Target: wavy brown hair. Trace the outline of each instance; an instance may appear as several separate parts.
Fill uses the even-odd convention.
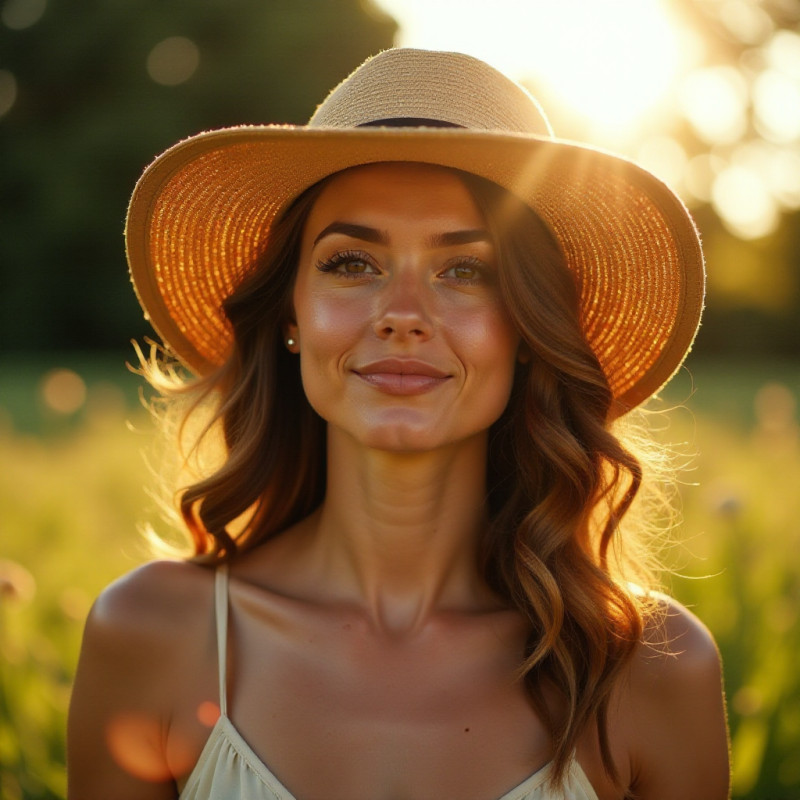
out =
[[[563,776],[580,734],[596,723],[603,762],[611,778],[618,779],[608,742],[607,711],[611,689],[643,636],[645,606],[624,582],[623,562],[610,552],[621,522],[643,482],[641,464],[610,430],[614,399],[605,376],[582,331],[577,277],[567,269],[559,244],[544,222],[520,200],[485,180],[466,174],[463,179],[484,215],[496,248],[502,295],[511,318],[532,356],[527,367],[518,371],[508,408],[493,428],[489,448],[490,523],[483,542],[481,567],[490,587],[527,617],[530,627],[522,673],[531,698],[553,736],[555,777]],[[557,712],[544,701],[543,686],[553,687],[562,701]]]
[[[530,358],[518,366],[508,407],[490,431],[487,483],[489,524],[482,542],[479,568],[494,591],[527,619],[530,631],[520,671],[534,704],[553,737],[555,782],[562,779],[580,735],[592,726],[597,728],[604,765],[610,776],[618,778],[609,747],[607,724],[609,695],[643,635],[648,608],[645,594],[634,593],[626,582],[624,550],[620,525],[643,481],[639,462],[612,432],[613,397],[604,374],[581,329],[578,286],[551,231],[527,205],[497,185],[468,173],[458,173],[485,217],[497,251],[502,297]],[[214,414],[199,439],[220,428],[224,444],[222,464],[181,492],[179,510],[192,539],[194,559],[213,563],[231,558],[262,543],[311,513],[324,499],[326,479],[325,426],[305,399],[296,357],[287,351],[283,342],[304,223],[325,181],[303,193],[275,225],[267,246],[244,281],[223,305],[235,337],[231,356],[217,372],[188,385],[197,398],[195,409],[211,400]],[[187,386],[153,360],[143,366],[146,378],[165,394],[187,393]],[[546,690],[554,692],[559,702],[553,705]]]

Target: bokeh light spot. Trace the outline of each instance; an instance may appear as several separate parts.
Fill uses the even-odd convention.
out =
[[[724,159],[713,154],[703,153],[692,158],[687,165],[684,177],[686,187],[691,196],[700,201],[707,203],[711,201],[713,185],[716,177],[725,165]]]
[[[27,604],[34,596],[36,592],[36,582],[32,574],[20,564],[10,560],[0,559],[0,602],[6,603],[11,602],[22,604]]]
[[[46,407],[51,410],[61,414],[72,414],[79,410],[86,400],[86,386],[82,378],[72,370],[60,368],[46,373],[41,382],[40,393]]]
[[[674,190],[679,192],[682,187],[688,160],[687,154],[679,142],[672,138],[667,136],[648,139],[639,149],[636,160],[641,165],[652,172]]]
[[[13,30],[21,30],[30,27],[40,20],[46,9],[47,0],[6,0],[0,12],[0,18],[6,27]]]
[[[734,68],[721,66],[695,71],[687,76],[681,88],[680,97],[685,115],[699,137],[708,144],[723,144],[737,142],[747,129],[746,107],[748,100],[748,90],[744,79]]]
[[[751,45],[763,43],[772,32],[774,27],[771,17],[765,10],[749,0],[728,0],[721,5],[719,12],[719,18],[729,32],[742,43]]]
[[[796,400],[794,395],[789,388],[779,382],[770,382],[761,387],[756,395],[754,402],[754,408],[759,427],[765,430],[776,431],[785,431],[793,426],[795,420]]]
[[[737,236],[747,239],[753,239],[766,236],[775,231],[778,225],[780,216],[777,204],[767,188],[760,174],[752,169],[740,165],[732,164],[724,169],[715,179],[712,190],[712,205],[726,226]]]
[[[172,776],[160,755],[156,743],[161,741],[162,733],[158,721],[143,714],[130,713],[119,715],[111,721],[107,729],[107,744],[112,757],[123,770],[141,780],[156,782],[167,780]]]
[[[195,43],[186,37],[177,36],[164,39],[153,47],[148,55],[146,65],[149,76],[157,83],[167,86],[175,86],[185,82],[194,74],[200,64],[200,52]]]
[[[800,209],[800,153],[796,149],[776,148],[770,155],[769,162],[766,167],[766,176],[769,184],[770,190],[783,207],[794,210]]]
[[[783,28],[773,36],[766,48],[767,61],[771,67],[795,79],[800,80],[800,34]]]
[[[783,208],[796,208],[800,202],[800,154],[796,150],[765,141],[755,139],[739,145],[730,156],[730,163],[739,165],[759,175],[772,196]]]
[[[197,719],[205,726],[211,728],[215,725],[220,715],[220,708],[216,703],[209,701],[204,701],[198,706],[197,713]]]
[[[7,113],[15,104],[17,96],[17,81],[13,74],[9,71],[4,69],[0,69],[0,117]]]
[[[800,138],[800,81],[773,69],[767,69],[756,80],[753,89],[753,102],[757,129],[761,135],[772,141],[783,143],[790,143]]]

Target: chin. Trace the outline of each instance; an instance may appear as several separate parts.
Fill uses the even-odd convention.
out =
[[[390,413],[371,415],[367,418],[358,421],[350,420],[348,424],[341,426],[341,429],[349,439],[357,445],[365,448],[390,452],[422,452],[435,450],[450,443],[450,438],[444,429],[443,420],[430,418],[427,414],[410,413],[407,409],[395,409]]]
[[[385,426],[378,430],[371,431],[360,437],[363,444],[370,449],[401,453],[420,453],[435,450],[449,443],[441,438],[441,434],[426,430],[412,429],[401,426]]]
[[[415,409],[405,406],[359,414],[327,419],[330,435],[338,431],[354,445],[374,450],[398,453],[418,454],[457,447],[467,444],[473,444],[478,439],[485,438],[495,417],[485,414],[474,415],[448,408],[449,413],[430,413],[430,409]]]
[[[355,437],[364,445],[371,449],[397,453],[418,454],[456,447],[463,444],[471,443],[487,434],[487,429],[456,431],[446,429],[448,420],[440,420],[433,424],[429,423],[413,425],[407,422],[393,421],[371,426]]]

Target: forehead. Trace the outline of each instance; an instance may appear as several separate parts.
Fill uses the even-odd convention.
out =
[[[483,227],[484,221],[472,195],[456,171],[435,165],[406,162],[391,162],[360,166],[335,174],[327,180],[309,215],[307,229],[310,230],[333,221],[353,221],[354,216],[362,223],[427,223],[449,227],[456,226]]]

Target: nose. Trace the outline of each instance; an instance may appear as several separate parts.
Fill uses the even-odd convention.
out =
[[[374,325],[375,333],[381,338],[426,339],[431,336],[433,326],[427,306],[426,287],[411,274],[393,277],[381,293],[380,302]]]

